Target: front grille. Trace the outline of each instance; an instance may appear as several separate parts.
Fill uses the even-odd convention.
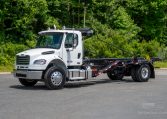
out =
[[[16,64],[19,65],[29,65],[30,57],[29,55],[24,55],[26,56],[16,56]]]

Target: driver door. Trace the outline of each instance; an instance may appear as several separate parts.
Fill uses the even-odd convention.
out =
[[[80,48],[79,43],[78,35],[74,33],[67,33],[65,40],[65,42],[64,46],[66,50],[67,62],[67,66],[74,66],[81,65],[82,61],[82,55],[81,57],[82,53],[82,45]]]

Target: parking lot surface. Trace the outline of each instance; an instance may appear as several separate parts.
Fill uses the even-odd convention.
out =
[[[0,119],[167,119],[167,70],[156,70],[156,79],[150,79],[149,82],[142,82],[144,83],[134,82],[130,77],[126,77],[121,81],[111,81],[104,75],[98,78],[86,81],[78,82],[70,82],[66,84],[64,89],[58,90],[49,90],[45,87],[44,83],[40,82],[34,87],[25,87],[20,84],[17,79],[10,74],[0,74]]]

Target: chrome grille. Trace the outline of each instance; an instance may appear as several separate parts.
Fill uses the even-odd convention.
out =
[[[29,55],[24,55],[26,56],[16,56],[16,64],[19,65],[29,65],[30,57]]]

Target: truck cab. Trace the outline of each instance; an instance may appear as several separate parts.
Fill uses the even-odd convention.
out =
[[[61,69],[63,73],[61,76],[62,79],[64,74],[65,75],[64,77],[69,80],[70,79],[69,75],[67,78],[67,74],[70,74],[69,70],[75,70],[80,69],[83,63],[83,50],[82,35],[83,35],[80,30],[66,29],[61,30],[53,29],[43,31],[39,32],[39,36],[37,40],[37,43],[35,48],[18,53],[16,56],[15,71],[14,70],[15,77],[19,78],[19,80],[23,85],[28,86],[34,85],[37,81],[41,80],[42,82],[45,78],[45,75],[49,68],[51,67],[55,67]]]
[[[48,48],[53,49],[51,50],[55,52],[52,54],[56,59],[60,59],[64,62],[66,66],[77,66],[82,64],[83,55],[82,50],[83,52],[82,39],[82,35],[80,31],[64,30],[49,30],[45,31],[39,32],[39,36],[40,34],[37,44],[37,48]],[[49,61],[48,62],[49,64]]]

